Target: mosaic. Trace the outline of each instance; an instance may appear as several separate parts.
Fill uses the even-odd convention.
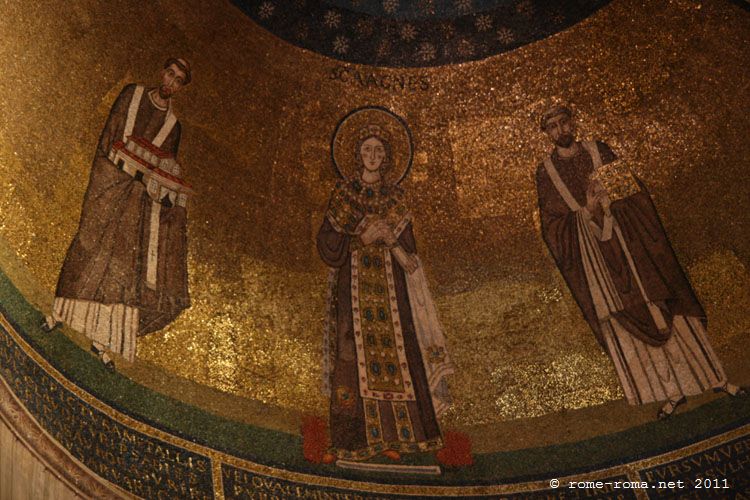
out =
[[[2,377],[40,425],[73,456],[99,476],[142,498],[177,497],[201,499],[213,498],[212,470],[210,459],[146,435],[127,426],[75,396],[66,387],[43,370],[15,343],[6,324],[0,324],[0,366]]]
[[[738,342],[748,327],[744,309],[749,303],[746,240],[730,236],[747,230],[745,183],[730,183],[722,188],[728,202],[714,203],[698,186],[719,182],[707,166],[718,160],[730,176],[740,173],[747,154],[741,100],[742,73],[721,68],[741,67],[742,55],[733,43],[714,44],[712,36],[731,41],[744,30],[745,14],[727,2],[697,10],[684,3],[639,10],[622,1],[603,8],[585,22],[552,38],[471,65],[396,71],[385,68],[345,66],[350,73],[393,80],[426,79],[430,90],[394,91],[331,79],[331,70],[342,66],[285,44],[240,16],[215,10],[205,22],[195,23],[177,5],[117,10],[135,25],[169,17],[173,31],[143,30],[143,44],[172,47],[160,58],[105,52],[94,40],[108,38],[107,23],[92,23],[111,15],[89,5],[74,6],[48,28],[34,27],[34,45],[10,41],[3,46],[9,62],[2,83],[6,102],[1,152],[4,188],[2,214],[4,270],[29,284],[25,290],[47,315],[53,310],[52,298],[67,250],[75,235],[98,136],[120,91],[132,82],[156,85],[163,62],[173,54],[192,62],[194,79],[173,101],[183,131],[179,154],[181,173],[197,193],[188,201],[187,276],[191,305],[166,328],[138,339],[136,364],[113,357],[116,366],[147,385],[159,378],[149,367],[279,409],[273,423],[288,411],[326,415],[328,400],[318,391],[322,370],[319,355],[325,316],[326,270],[314,244],[336,176],[330,165],[330,140],[336,124],[349,111],[367,103],[380,104],[406,119],[415,143],[413,166],[403,184],[415,221],[416,238],[453,361],[460,368],[450,379],[453,406],[445,415],[448,425],[462,428],[598,405],[624,397],[614,367],[592,336],[540,236],[534,170],[551,147],[538,122],[550,96],[561,95],[556,82],[570,89],[562,101],[573,102],[581,139],[603,139],[647,185],[680,262],[709,317],[711,344],[721,357],[739,356]],[[44,110],[11,90],[24,76],[24,60],[46,60],[45,51],[60,51],[72,71],[90,76],[89,85],[77,86],[56,80],[57,70],[42,64],[39,82],[89,104],[77,108],[47,92]],[[46,115],[65,116],[70,135],[55,127],[42,148],[36,126]],[[721,77],[718,88],[689,77],[705,65]],[[9,9],[6,23],[16,23],[19,38],[28,35],[23,11]],[[228,67],[253,88],[252,96],[224,79]],[[269,66],[248,70],[268,50],[281,55]],[[680,125],[688,108],[702,118],[693,128]],[[710,26],[701,45],[689,44],[698,26]],[[293,87],[267,84],[282,73],[298,83]],[[254,51],[234,51],[238,37],[254,42]],[[618,26],[628,27],[628,52],[617,51],[623,42]],[[718,153],[704,138],[709,137],[732,153]],[[600,40],[583,53],[576,48],[587,39]],[[59,33],[69,33],[71,43],[58,48]],[[210,39],[213,48],[209,59],[200,49]],[[64,171],[66,182],[47,182]],[[709,60],[702,56],[708,46],[716,53]],[[185,399],[191,391],[173,391],[174,396]],[[233,27],[219,32],[212,25]],[[546,340],[554,330],[554,345]]]
[[[519,469],[513,463],[532,463],[540,459],[518,455],[504,459],[499,456],[476,456],[482,469],[490,469],[487,477],[454,475],[458,471],[472,470],[446,468],[446,482],[461,486],[437,486],[430,478],[435,466],[412,465],[404,484],[371,483],[368,476],[339,479],[322,470],[315,476],[253,463],[185,440],[127,416],[103,403],[73,384],[49,364],[28,342],[47,338],[43,332],[28,333],[7,320],[8,311],[0,310],[0,357],[3,361],[3,381],[0,385],[0,416],[11,421],[27,411],[37,418],[33,425],[40,425],[93,471],[129,493],[146,499],[162,496],[193,498],[399,498],[406,496],[480,498],[589,498],[592,494],[602,498],[638,498],[645,494],[649,496],[680,495],[690,492],[706,497],[724,498],[727,492],[740,493],[746,491],[746,477],[750,404],[709,411],[708,415],[725,421],[719,425],[734,428],[728,432],[715,430],[689,447],[615,467],[569,475],[565,472],[576,465],[562,463],[552,454],[553,466],[542,464],[535,474],[526,464]],[[651,434],[664,435],[663,428],[653,427],[637,429],[635,434],[620,440],[606,436],[602,442],[576,443],[571,450],[558,450],[562,456],[586,455],[588,459],[616,441],[635,447],[641,454],[655,443]],[[382,464],[367,472],[394,475],[404,474],[404,466]],[[695,422],[706,421],[707,412],[695,411]],[[23,318],[27,306],[13,306],[14,313]],[[17,398],[28,407],[9,408]],[[76,476],[75,482],[98,480]],[[7,387],[16,392],[16,396],[8,398]],[[696,430],[701,426],[686,422],[689,429]],[[13,303],[2,289],[5,303]],[[491,485],[503,477],[503,484]],[[732,422],[739,412],[744,416]],[[521,476],[506,476],[521,471]],[[37,344],[37,349],[51,353]],[[108,378],[105,371],[98,378]],[[99,372],[107,370],[98,364]],[[99,484],[96,491],[104,493]]]
[[[740,429],[747,423],[750,284],[750,185],[743,181],[750,150],[747,87],[747,5],[695,2],[579,1],[569,8],[528,0],[421,1],[218,1],[209,9],[196,1],[101,5],[75,0],[61,8],[10,4],[0,26],[0,95],[0,309],[5,313],[1,377],[51,436],[97,474],[140,497],[164,494],[233,497],[401,494],[374,484],[468,487],[460,494],[493,495],[502,477],[524,486],[512,495],[556,494],[542,449],[568,446],[560,474],[597,470],[608,483],[601,496],[630,496],[611,485],[620,480],[729,480],[743,474],[743,434],[731,434],[731,445],[712,442],[681,463],[682,455],[615,470],[606,469]],[[130,43],[115,43],[125,25]],[[661,488],[635,497],[673,494]]]
[[[313,1],[236,0],[234,4],[262,26],[288,42],[343,61],[381,66],[431,66],[475,60],[498,54],[549,36],[582,20],[609,2],[605,0],[586,0],[564,5],[537,0],[392,0]]]

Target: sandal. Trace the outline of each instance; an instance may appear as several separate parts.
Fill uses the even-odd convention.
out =
[[[712,388],[715,393],[723,392],[727,394],[732,397],[740,397],[748,395],[748,389],[742,386],[738,386],[725,382],[723,385]],[[729,390],[729,385],[733,385],[734,391]]]
[[[55,321],[53,325],[50,325],[46,318],[41,322],[40,328],[41,330],[46,333],[50,333],[54,330],[62,325],[63,324],[59,321]]]
[[[115,370],[115,365],[114,361],[110,358],[105,361],[104,357],[107,351],[98,349],[93,343],[90,349],[102,362],[107,370],[114,372]]]
[[[681,398],[676,401],[670,399],[657,413],[657,420],[665,420],[673,414],[677,407],[685,403],[686,403],[686,397],[682,396]],[[668,406],[669,407],[668,411],[664,408]]]

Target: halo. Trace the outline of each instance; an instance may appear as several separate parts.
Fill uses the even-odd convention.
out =
[[[331,145],[331,156],[336,173],[341,177],[348,180],[355,178],[359,175],[355,155],[355,150],[360,139],[360,131],[375,125],[384,131],[391,146],[392,166],[385,172],[384,179],[388,184],[399,184],[407,175],[413,162],[413,142],[410,130],[404,119],[384,107],[374,106],[364,106],[351,111],[339,121],[332,136]]]

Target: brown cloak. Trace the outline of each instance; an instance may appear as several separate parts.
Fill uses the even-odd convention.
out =
[[[138,336],[161,329],[175,319],[179,313],[190,305],[187,281],[187,248],[186,209],[165,201],[160,212],[160,222],[156,289],[146,287],[146,269],[152,201],[143,182],[118,169],[106,156],[115,141],[122,139],[128,108],[136,86],[132,83],[123,89],[112,107],[98,143],[83,204],[79,227],[66,255],[58,282],[56,296],[69,299],[87,300],[104,304],[122,304],[139,309]],[[164,123],[166,111],[156,107],[144,92],[132,134],[152,141]],[[180,140],[181,129],[178,121],[160,148],[176,156]]]
[[[705,323],[705,314],[690,285],[675,255],[648,191],[643,183],[636,179],[642,189],[639,193],[611,202],[611,212],[622,232],[649,300],[660,307],[669,326],[674,315],[700,317]],[[603,338],[584,270],[577,232],[575,213],[570,209],[556,189],[543,164],[537,167],[536,179],[543,239],[598,341],[604,346]],[[668,339],[671,331],[659,331],[654,323],[618,240],[614,238],[597,242],[625,308],[613,314],[629,332],[648,344],[661,346]],[[592,158],[581,145],[578,156],[568,159],[560,158],[555,151],[550,157],[562,180],[578,203],[585,207],[588,180],[594,168]],[[603,165],[614,161],[617,157],[605,143],[597,142]]]

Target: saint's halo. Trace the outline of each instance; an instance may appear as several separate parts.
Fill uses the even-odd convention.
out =
[[[374,126],[379,127],[384,133],[386,139],[391,146],[392,164],[385,172],[385,182],[392,185],[400,183],[407,175],[411,166],[413,158],[413,143],[411,133],[404,119],[385,108],[376,106],[366,106],[352,110],[339,121],[334,132],[331,143],[331,153],[334,167],[338,175],[347,180],[358,178],[359,174],[356,158],[356,152],[362,131]]]

